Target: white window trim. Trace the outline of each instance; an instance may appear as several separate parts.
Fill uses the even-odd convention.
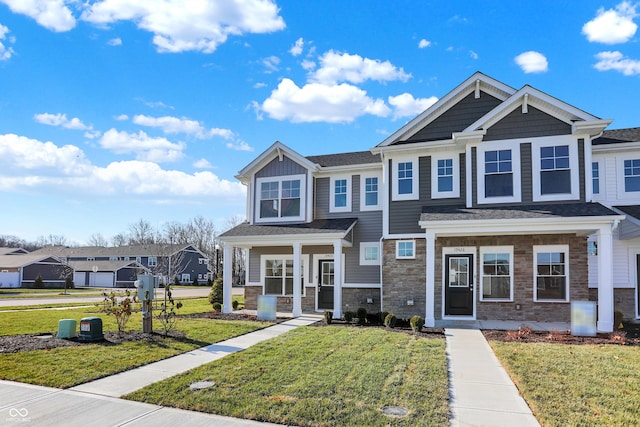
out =
[[[383,188],[382,178],[380,173],[360,174],[360,211],[373,211],[382,209],[382,186]],[[366,205],[366,178],[378,178],[378,203],[375,205]]]
[[[408,240],[404,239],[406,240],[400,240],[396,241],[396,251],[395,255],[396,259],[415,259],[416,257],[416,247],[415,240]],[[413,255],[411,256],[400,256],[399,253],[399,246],[401,242],[405,243],[408,242],[412,243],[413,249]]]
[[[625,184],[624,163],[625,160],[635,160],[640,159],[640,154],[628,154],[620,156],[616,156],[616,166],[617,174],[616,172],[617,184],[617,199],[636,199],[640,198],[640,192],[635,191],[627,192],[625,188]],[[603,193],[601,184],[601,190],[600,194]],[[601,177],[603,174],[601,170]]]
[[[392,160],[392,201],[415,200],[419,200],[419,162],[417,158],[397,158]],[[412,163],[412,193],[403,194],[399,194],[398,187],[399,187],[398,172],[398,163]]]
[[[483,143],[477,147],[476,153],[477,173],[477,204],[502,203],[517,203],[521,202],[521,178],[520,155],[520,141],[501,141],[498,143]],[[501,150],[512,150],[512,156],[513,195],[514,196],[500,197],[485,197],[485,152],[490,151],[498,151]]]
[[[460,197],[460,168],[459,161],[460,153],[450,153],[446,154],[431,155],[431,199],[448,198],[455,198]],[[452,159],[453,177],[453,182],[452,191],[438,191],[438,160],[447,160]]]
[[[298,175],[289,175],[273,177],[262,177],[256,179],[254,210],[256,223],[264,223],[302,221],[305,219],[306,202],[306,174],[300,174]],[[264,182],[279,182],[279,200],[281,200],[282,184],[283,181],[289,181],[291,180],[300,180],[300,215],[296,217],[289,217],[261,218],[260,215],[261,189],[261,184]],[[279,209],[281,209],[281,205],[280,203]]]
[[[360,266],[368,265],[372,265],[379,266],[381,258],[380,249],[380,242],[360,242]],[[377,260],[365,260],[365,250],[368,248],[375,248],[377,251]],[[415,253],[415,247],[414,250]]]
[[[534,302],[555,303],[565,303],[570,301],[570,277],[569,254],[569,245],[533,245],[533,294]],[[566,299],[562,300],[556,299],[538,299],[536,290],[537,284],[537,255],[541,252],[563,252],[565,256]]]
[[[265,295],[265,269],[267,260],[274,260],[274,259],[282,261],[293,260],[293,255],[281,254],[260,255],[260,285],[262,288],[262,294]],[[301,255],[301,259],[303,266],[303,272],[301,296],[306,296],[306,286],[310,285],[309,272],[309,255]],[[289,297],[293,297],[293,294],[280,294],[282,295],[268,294],[271,295]]]
[[[579,176],[580,164],[578,154],[578,142],[573,138],[569,136],[565,137],[542,138],[531,141],[532,159],[532,179],[533,201],[550,201],[573,200],[579,200],[580,196],[580,181]],[[555,194],[545,195],[541,194],[541,166],[540,151],[542,147],[562,146],[567,144],[569,148],[569,159],[571,186],[571,193]],[[589,167],[589,177],[591,174],[591,167]],[[591,183],[591,179],[587,182]]]
[[[339,175],[330,177],[330,206],[329,210],[331,213],[344,212],[352,212],[352,175]],[[338,180],[346,180],[346,206],[342,207],[335,207],[335,182]]]
[[[480,282],[479,287],[480,301],[485,302],[514,302],[514,246],[485,246],[480,248],[479,271],[478,277]],[[509,298],[485,298],[483,295],[483,280],[485,275],[483,270],[484,264],[484,254],[496,254],[498,253],[505,253],[509,254],[510,294]]]
[[[595,201],[600,200],[604,200],[606,191],[605,182],[604,166],[605,162],[601,159],[596,159],[592,158],[591,164],[595,163],[598,164],[599,184],[599,193],[592,193],[592,199]],[[591,179],[589,180],[590,188],[593,189],[593,166],[591,166],[589,175]]]

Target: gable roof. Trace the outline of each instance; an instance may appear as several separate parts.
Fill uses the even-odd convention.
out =
[[[122,257],[155,256],[163,256],[177,253],[186,250],[201,252],[191,244],[148,244],[146,245],[132,245],[112,247],[94,246],[78,247],[50,246],[42,248],[31,253],[36,254],[49,254],[67,258],[80,257]]]
[[[83,271],[87,272],[92,271],[96,266],[98,272],[114,272],[120,270],[120,269],[129,267],[141,269],[148,272],[150,270],[146,267],[135,261],[69,261],[68,264],[76,271]]]
[[[26,250],[22,248],[16,248],[0,247],[0,255],[12,255],[27,254],[30,253]]]
[[[243,184],[248,184],[248,176],[262,168],[270,161],[277,157],[281,158],[285,154],[297,163],[310,170],[315,170],[319,166],[285,145],[279,141],[277,141],[273,144],[246,166],[236,174],[236,179],[240,180]]]
[[[0,255],[0,267],[7,268],[20,268],[29,265],[37,263],[43,263],[43,262],[55,264],[63,264],[60,260],[55,257],[45,254],[36,254],[31,253],[27,254],[7,255]]]

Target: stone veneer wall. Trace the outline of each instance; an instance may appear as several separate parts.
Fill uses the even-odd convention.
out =
[[[393,313],[400,318],[409,318],[415,315],[425,316],[426,306],[426,244],[425,239],[415,239],[416,259],[396,259],[396,240],[384,240],[383,245],[383,270],[382,311]],[[413,300],[413,305],[407,305],[408,300]]]
[[[435,271],[435,319],[442,319],[442,247],[476,247],[475,268],[476,281],[475,285],[476,315],[477,320],[505,320],[528,321],[570,322],[570,303],[533,302],[534,287],[533,278],[533,245],[569,244],[569,252],[570,300],[589,300],[587,261],[587,238],[567,234],[562,235],[511,236],[453,237],[441,237],[436,240]],[[426,244],[424,239],[416,239],[416,258],[412,260],[396,260],[395,255],[395,240],[385,240],[383,246],[383,311],[393,312],[398,317],[408,318],[416,314],[424,317],[426,313]],[[481,269],[479,255],[481,246],[514,246],[514,302],[483,302],[479,300],[480,292]],[[408,299],[413,299],[414,306],[407,305]],[[516,304],[520,304],[520,309],[516,310]]]
[[[614,288],[614,310],[622,312],[624,320],[636,320],[636,290],[632,288]],[[591,288],[589,291],[589,300],[593,301],[597,301],[598,288]]]
[[[355,288],[343,288],[342,297],[343,295],[342,308],[342,312],[349,311],[355,312],[360,308],[366,309],[367,313],[378,313],[381,311],[380,298],[381,289]],[[372,300],[371,304],[367,303],[367,298]]]

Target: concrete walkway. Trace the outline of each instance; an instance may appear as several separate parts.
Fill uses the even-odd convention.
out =
[[[476,329],[447,329],[445,330],[446,342],[446,350],[449,366],[451,426],[540,426],[527,404],[510,378],[499,362],[480,330]]]

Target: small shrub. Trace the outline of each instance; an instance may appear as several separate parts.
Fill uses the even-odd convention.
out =
[[[239,302],[237,300],[233,300],[232,302],[232,306],[233,310],[237,310],[239,305]]]
[[[627,341],[626,332],[622,331],[615,331],[610,334],[610,339],[613,343],[622,344],[627,344]]]
[[[624,317],[622,312],[616,310],[614,313],[614,329],[620,329],[624,326],[622,324],[623,320],[623,316]]]
[[[74,284],[73,280],[69,275],[65,280],[65,290],[70,289],[74,289]]]
[[[424,319],[420,316],[415,315],[417,316],[413,316],[410,320],[410,325],[413,332],[417,333],[421,332],[422,329],[425,323]]]
[[[384,325],[384,321],[386,317],[389,313],[389,312],[384,311],[379,314],[379,323],[380,325]]]
[[[214,302],[212,305],[214,311],[219,312],[220,312],[222,308],[222,304],[218,302]]]
[[[332,323],[333,317],[333,313],[330,311],[325,311],[324,314],[324,319],[325,321],[328,325]]]
[[[359,308],[358,308],[356,316],[358,319],[358,323],[360,324],[364,324],[366,321],[367,316],[367,312],[365,308],[361,307]]]
[[[396,316],[392,313],[388,313],[384,319],[384,326],[388,328],[393,328],[396,326],[397,320]]]
[[[127,290],[123,293],[117,293],[112,290],[109,294],[103,293],[104,298],[103,303],[103,310],[108,315],[113,315],[115,316],[118,329],[118,333],[122,333],[133,311],[133,306],[136,301],[136,295],[131,296],[131,291]]]
[[[41,289],[45,288],[45,286],[41,275],[39,274],[38,274],[35,279],[33,287],[36,289]]]
[[[218,303],[223,304],[223,283],[222,279],[216,279],[213,283],[208,299],[209,303],[213,304]]]
[[[551,341],[553,341],[562,342],[567,340],[567,334],[561,331],[556,330],[552,330],[548,333],[547,338]]]
[[[175,302],[172,296],[171,287],[166,285],[165,292],[165,298],[160,307],[157,314],[155,316],[157,320],[161,323],[165,336],[175,329],[177,319],[175,310],[182,308],[182,301]]]
[[[194,286],[199,286],[199,282],[197,278],[198,277],[194,277],[192,284]]]
[[[343,316],[345,321],[348,323],[351,323],[355,315],[355,313],[351,311],[345,311]]]
[[[176,286],[180,285],[180,282],[177,276],[175,277],[174,278],[173,285]]]

